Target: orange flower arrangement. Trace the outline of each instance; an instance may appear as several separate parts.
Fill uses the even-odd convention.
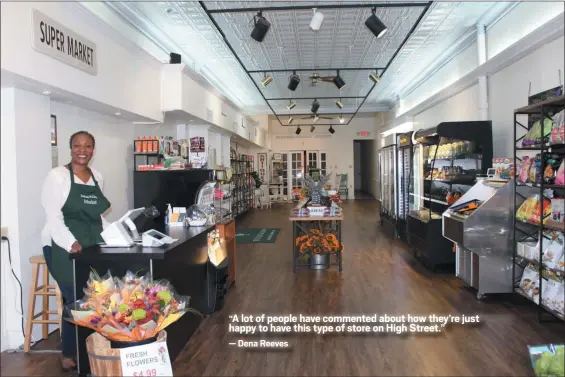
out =
[[[314,254],[324,254],[332,252],[343,252],[343,243],[338,242],[336,235],[332,233],[323,233],[317,229],[310,229],[307,234],[297,237],[295,243],[298,248],[301,255],[304,256]]]

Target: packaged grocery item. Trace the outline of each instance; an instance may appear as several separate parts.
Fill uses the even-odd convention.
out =
[[[534,159],[534,161],[531,165],[529,172],[529,183],[536,184],[542,183],[541,182],[542,173],[541,170],[542,165],[541,162],[541,155],[537,154]]]
[[[558,266],[557,269],[563,271],[565,270],[565,253],[564,256],[563,254],[558,262]]]
[[[552,198],[551,201],[551,217],[552,221],[560,223],[564,223],[565,221],[565,199],[563,198]]]
[[[534,196],[526,199],[519,208],[516,214],[516,219],[522,221],[527,221],[529,214],[532,212],[535,205],[537,201],[536,196]]]
[[[553,120],[550,118],[545,118],[542,126],[540,119],[536,121],[525,136],[522,142],[522,147],[528,147],[536,145],[541,145],[542,143],[546,143],[550,141],[550,136],[552,131],[553,125]]]
[[[517,253],[518,255],[530,260],[539,260],[539,243],[530,241],[531,242],[518,242],[517,245]]]
[[[553,123],[550,140],[551,144],[561,144],[565,143],[565,110],[563,110],[558,113],[554,115],[552,119]]]
[[[528,183],[529,181],[529,173],[533,163],[534,163],[534,159],[526,156],[522,161],[522,165],[519,176],[519,181],[522,183]]]
[[[558,185],[565,185],[565,159],[563,159],[559,167],[555,176],[555,184]]]
[[[557,297],[555,296],[558,292],[559,288],[559,282],[552,279],[542,280],[542,304],[551,310],[555,310],[557,302],[555,301]]]
[[[559,261],[564,253],[564,243],[563,233],[558,232],[555,238],[550,241],[545,248],[543,252],[543,263],[548,267],[552,269],[557,269],[559,265]]]
[[[537,303],[539,303],[539,274],[536,267],[532,264],[529,264],[524,270],[520,283],[520,288],[526,296],[530,297]]]
[[[542,217],[544,224],[548,220],[551,213],[551,201],[544,197],[542,201],[539,200],[539,196],[535,194],[535,202],[533,210],[528,216],[528,218],[526,221],[533,223],[539,224],[541,222],[540,215],[540,206],[542,206],[542,212],[541,210]]]

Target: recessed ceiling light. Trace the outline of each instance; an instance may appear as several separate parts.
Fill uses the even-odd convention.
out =
[[[51,91],[46,90],[41,93],[44,95],[49,96],[51,93]]]
[[[115,114],[116,116],[120,116],[121,114],[121,112],[116,112]]]

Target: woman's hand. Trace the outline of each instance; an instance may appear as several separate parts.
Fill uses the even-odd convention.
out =
[[[82,247],[78,241],[75,241],[72,246],[70,252],[73,253],[81,252],[82,251]]]

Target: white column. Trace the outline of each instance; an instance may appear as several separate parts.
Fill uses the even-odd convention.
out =
[[[32,268],[28,258],[42,253],[41,233],[45,220],[44,211],[40,201],[42,183],[51,168],[50,105],[49,97],[15,88],[3,88],[1,103],[2,126],[1,131],[1,179],[2,183],[1,212],[2,227],[7,227],[11,250],[12,266],[22,285],[24,316],[26,312],[31,280]],[[2,323],[2,347],[18,348],[23,343],[23,337],[21,333],[20,302],[20,287],[11,273],[7,255],[7,245],[2,243],[2,293],[1,297]],[[41,336],[41,328],[37,325],[31,339],[38,340]]]
[[[489,118],[488,84],[487,76],[478,76],[479,102],[479,120],[488,120]],[[486,62],[487,58],[486,30],[486,26],[483,24],[477,24],[477,37],[478,59],[478,66],[482,65]]]

